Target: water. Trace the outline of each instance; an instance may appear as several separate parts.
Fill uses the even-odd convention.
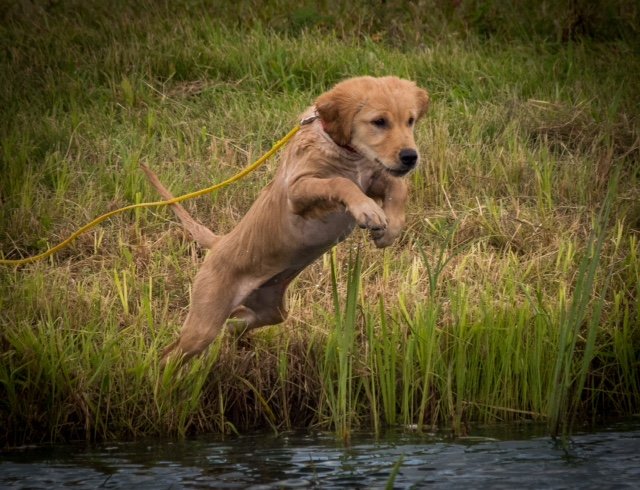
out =
[[[474,430],[473,437],[453,439],[445,433],[421,434],[398,431],[390,432],[377,440],[368,434],[356,434],[348,447],[326,433],[255,434],[236,437],[209,437],[183,441],[153,441],[96,445],[65,445],[23,448],[0,453],[0,488],[51,489],[64,487],[83,488],[171,489],[186,488],[385,488],[392,478],[395,488],[594,488],[638,488],[640,484],[640,423],[630,426],[615,425],[597,432],[576,434],[566,450],[544,435],[543,428],[531,426],[501,429]]]

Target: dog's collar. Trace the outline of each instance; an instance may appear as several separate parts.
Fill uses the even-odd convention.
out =
[[[312,114],[308,116],[303,118],[300,122],[300,126],[302,126],[310,124],[317,120],[320,120],[323,130],[334,144],[350,153],[354,156],[361,156],[359,152],[350,145],[343,145],[339,144],[333,140],[328,133],[324,122],[320,117],[319,113],[315,109]]]

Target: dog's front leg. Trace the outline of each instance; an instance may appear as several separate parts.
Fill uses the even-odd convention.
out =
[[[382,207],[388,220],[388,226],[383,230],[372,230],[371,234],[375,244],[379,249],[391,245],[401,232],[405,224],[405,209],[408,196],[408,185],[405,179],[395,177],[385,174],[381,174],[373,183],[368,191],[371,196],[381,199],[382,203]]]
[[[325,208],[327,204],[343,205],[361,228],[367,228],[373,231],[381,231],[386,229],[388,220],[382,208],[372,199],[364,194],[360,188],[352,181],[343,177],[323,178],[307,177],[299,179],[291,185],[288,195],[290,207],[293,213],[301,215],[311,211],[314,207],[320,205]]]

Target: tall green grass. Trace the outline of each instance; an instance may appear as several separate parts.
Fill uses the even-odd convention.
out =
[[[333,83],[347,76],[395,74],[415,80],[431,91],[431,109],[416,133],[423,159],[412,175],[406,231],[392,248],[380,252],[361,231],[308,268],[289,288],[290,317],[284,325],[263,329],[239,340],[223,335],[205,356],[176,372],[158,370],[159,351],[176,335],[188,306],[190,284],[203,255],[164,209],[117,216],[47,261],[0,272],[0,437],[3,443],[193,434],[201,431],[236,432],[262,426],[278,431],[296,427],[329,428],[346,438],[356,430],[401,425],[416,431],[444,425],[463,435],[477,423],[534,419],[548,422],[551,433],[566,434],[577,421],[637,413],[640,402],[640,258],[638,242],[640,215],[638,96],[637,5],[624,1],[526,4],[515,10],[499,2],[422,3],[423,8],[399,2],[339,6],[247,1],[223,9],[209,2],[133,3],[122,1],[114,9],[97,2],[20,3],[4,9],[0,31],[0,251],[7,259],[37,253],[108,209],[155,197],[137,166],[146,162],[176,194],[211,185],[254,160],[290,129],[299,113]],[[240,185],[186,204],[194,215],[220,233],[231,229],[275,172],[277,158]],[[615,174],[619,174],[616,193],[608,192]]]
[[[561,429],[564,439],[568,436],[579,406],[586,379],[595,354],[596,338],[599,329],[606,296],[610,281],[610,274],[604,279],[602,288],[594,300],[594,288],[604,244],[606,224],[609,220],[612,201],[615,197],[618,181],[617,172],[611,181],[609,190],[591,236],[588,240],[584,256],[580,262],[571,300],[560,318],[558,349],[549,397],[549,421],[551,434],[556,437]],[[580,339],[583,344],[581,361],[577,360],[577,344]],[[587,310],[592,302],[591,313]]]
[[[355,337],[357,329],[357,313],[361,276],[361,261],[360,250],[356,252],[355,258],[350,257],[348,270],[346,295],[343,306],[338,289],[335,252],[335,248],[331,256],[331,270],[332,288],[335,316],[334,320],[335,326],[329,334],[324,347],[325,351],[324,361],[322,365],[324,398],[329,408],[330,418],[331,423],[343,439],[349,439],[356,411],[354,404],[354,396],[358,394],[353,384],[356,377],[354,372],[355,346]]]

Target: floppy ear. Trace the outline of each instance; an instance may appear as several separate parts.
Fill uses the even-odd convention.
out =
[[[352,126],[353,120],[357,111],[358,102],[353,90],[350,91],[349,82],[343,82],[335,87],[331,90],[319,96],[315,103],[316,109],[323,124],[324,129],[337,144],[343,146],[349,144],[351,138]]]
[[[429,106],[430,99],[427,91],[416,86],[416,95],[418,106],[417,105],[418,110],[417,119],[420,119],[426,112]]]

